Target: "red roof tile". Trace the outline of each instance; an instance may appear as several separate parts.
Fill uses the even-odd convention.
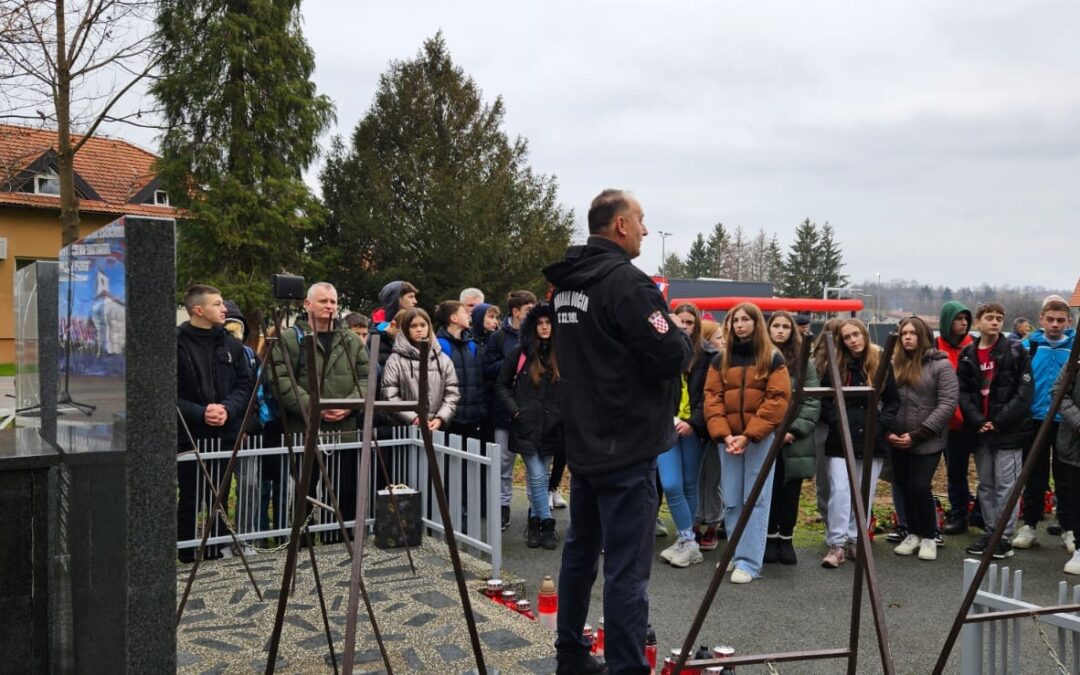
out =
[[[1078,279],[1077,284],[1069,302],[1070,307],[1080,307],[1080,279]]]
[[[101,200],[80,199],[79,205],[80,211],[105,213],[168,216],[175,216],[176,210],[171,207],[129,203],[130,199],[154,178],[153,164],[157,158],[154,154],[126,141],[105,137],[91,137],[75,155],[74,170],[100,196]],[[4,183],[25,169],[56,145],[56,131],[13,125],[0,124],[0,183]],[[0,204],[59,209],[59,196],[0,191]],[[73,136],[72,141],[77,143],[81,136]]]

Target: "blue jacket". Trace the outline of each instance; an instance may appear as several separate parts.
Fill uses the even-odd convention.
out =
[[[1043,329],[1031,333],[1022,343],[1029,355],[1034,347],[1035,351],[1031,358],[1031,366],[1035,389],[1031,407],[1033,420],[1041,421],[1045,419],[1051,403],[1051,390],[1062,368],[1066,364],[1075,336],[1075,329],[1067,329],[1063,340],[1058,345],[1051,345],[1046,338]],[[1059,413],[1054,421],[1062,420]]]
[[[487,409],[482,376],[482,356],[475,342],[468,331],[463,332],[460,339],[454,337],[444,328],[440,328],[436,336],[444,354],[450,357],[456,371],[461,399],[460,397],[452,422],[466,424],[478,424],[484,420]]]

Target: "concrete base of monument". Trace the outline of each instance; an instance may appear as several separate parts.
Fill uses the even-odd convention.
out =
[[[364,578],[394,672],[466,673],[476,668],[447,547],[428,537],[412,552],[417,574],[411,572],[404,549],[382,550],[365,543]],[[265,669],[286,554],[283,550],[250,556],[249,563],[265,599],[259,602],[239,558],[203,562],[177,632],[177,664],[179,673],[256,672]],[[481,595],[491,565],[474,557],[461,554],[488,672],[551,673],[555,670],[554,636],[536,622]],[[302,550],[293,594],[288,605],[278,657],[278,672],[333,672],[309,558]],[[318,545],[317,559],[336,653],[341,666],[347,611],[351,561],[342,544]],[[357,626],[355,672],[384,672],[384,665],[361,600]],[[526,591],[534,604],[536,588],[505,578],[507,588]],[[177,595],[181,595],[191,565],[177,567]]]

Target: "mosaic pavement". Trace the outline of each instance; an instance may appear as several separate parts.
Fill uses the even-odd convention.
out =
[[[476,667],[446,546],[427,537],[413,555],[418,572],[413,576],[403,549],[385,551],[365,544],[364,577],[394,673],[466,673]],[[249,561],[264,598],[260,603],[238,558],[202,563],[177,634],[177,672],[191,674],[262,672],[265,668],[285,558],[285,551],[250,556]],[[535,623],[477,593],[491,566],[466,554],[462,556],[488,672],[532,674],[555,672],[553,636]],[[309,558],[302,549],[297,575],[296,589],[288,605],[276,670],[280,673],[333,673]],[[347,611],[350,562],[342,545],[318,546],[317,561],[326,600],[335,650],[341,665]],[[354,672],[383,673],[384,666],[361,600]],[[181,594],[191,566],[178,566],[176,593]],[[508,579],[507,587],[523,591],[521,581]],[[536,581],[527,587],[528,597],[535,603]]]

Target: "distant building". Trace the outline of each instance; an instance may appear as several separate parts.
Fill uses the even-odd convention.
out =
[[[61,243],[59,183],[56,154],[57,136],[55,131],[12,125],[0,124],[0,362],[14,362],[14,312],[13,283],[15,271],[38,260],[56,260]],[[74,155],[75,189],[79,200],[80,236],[85,236],[124,214],[175,218],[176,212],[152,167],[157,157],[152,153],[126,141],[104,137],[93,137]],[[78,142],[80,136],[73,136],[73,142]]]
[[[719,297],[771,297],[775,294],[772,283],[762,282],[736,281],[721,279],[697,278],[699,279],[668,279],[668,299],[682,298]]]

